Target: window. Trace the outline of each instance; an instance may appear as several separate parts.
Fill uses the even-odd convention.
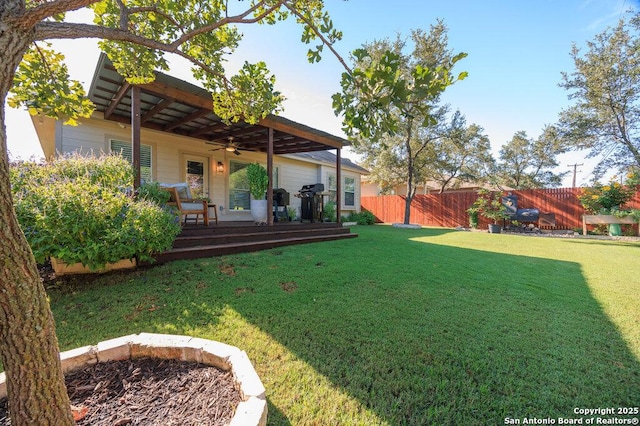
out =
[[[140,150],[141,182],[147,182],[152,181],[152,153],[151,146],[141,144]],[[116,140],[110,140],[110,149],[112,153],[119,154],[131,163],[132,161],[132,146],[131,142],[128,142]]]
[[[336,202],[337,184],[336,174],[328,174],[328,187],[329,197],[328,201]]]
[[[342,190],[344,194],[344,206],[355,206],[355,179],[351,177],[345,177],[343,181],[344,183]],[[337,179],[335,174],[330,173],[327,175],[328,183],[328,189],[329,194],[328,201],[337,202]]]
[[[350,177],[345,177],[344,182],[345,206],[355,206],[355,179]]]
[[[229,170],[229,210],[250,210],[250,194],[246,168],[248,164],[234,161],[230,161]]]

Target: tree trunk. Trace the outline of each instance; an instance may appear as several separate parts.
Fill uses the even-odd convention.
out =
[[[413,196],[409,194],[405,197],[405,203],[404,220],[404,224],[410,224],[410,212]]]
[[[74,425],[62,372],[54,323],[47,297],[39,275],[35,260],[15,215],[10,188],[4,105],[16,69],[31,40],[31,33],[5,26],[0,29],[0,116],[0,237],[3,241],[0,245],[0,358],[5,369],[10,412],[12,425]],[[11,7],[15,7],[15,2],[9,1],[0,6],[0,23]]]
[[[407,164],[407,169],[408,173],[407,178],[407,191],[405,201],[404,224],[410,224],[410,213],[411,203],[415,194],[414,181],[413,183],[414,173],[414,159],[411,145],[413,119],[408,118],[407,129],[407,133],[405,142],[405,146],[408,163]]]

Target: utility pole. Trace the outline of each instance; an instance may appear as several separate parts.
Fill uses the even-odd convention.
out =
[[[577,164],[579,163],[576,163],[572,165],[568,165],[569,168],[573,167],[573,176],[572,187],[575,188],[576,186],[576,181],[577,167],[585,165],[583,163]]]

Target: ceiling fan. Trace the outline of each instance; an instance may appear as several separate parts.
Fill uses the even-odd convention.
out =
[[[229,136],[227,144],[218,148],[212,149],[208,151],[226,150],[225,151],[234,153],[235,155],[239,155],[241,154],[238,148],[239,148],[238,144],[237,144],[233,142],[234,138],[233,136]]]

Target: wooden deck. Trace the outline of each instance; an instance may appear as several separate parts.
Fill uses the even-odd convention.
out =
[[[221,222],[217,224],[211,224],[207,227],[203,226],[185,226],[181,234],[176,238],[172,249],[156,256],[156,264],[182,259],[193,259],[256,251],[291,245],[336,240],[357,237],[357,234],[351,233],[350,228],[334,223],[316,223],[282,222],[276,223],[272,226],[264,226],[256,225],[251,222]]]

